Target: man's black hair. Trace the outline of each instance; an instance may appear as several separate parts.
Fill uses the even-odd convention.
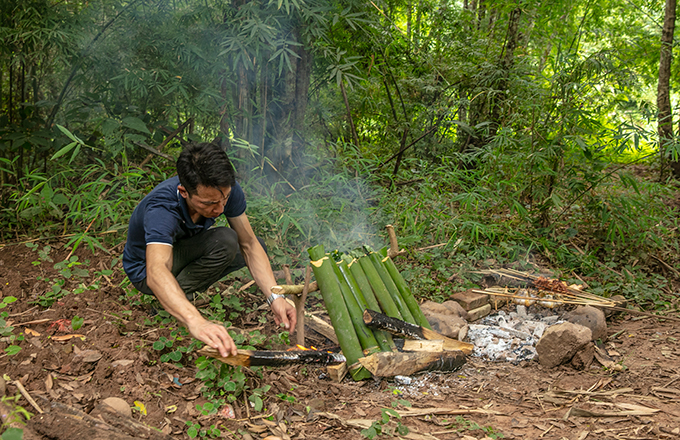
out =
[[[235,183],[235,171],[226,153],[217,145],[213,143],[191,143],[182,150],[176,164],[176,167],[180,182],[183,185],[190,195],[195,195],[197,187],[201,185],[208,187],[218,188],[233,187]]]

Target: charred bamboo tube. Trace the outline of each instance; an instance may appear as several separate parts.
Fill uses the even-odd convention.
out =
[[[263,351],[247,350],[237,349],[237,356],[222,357],[217,350],[207,346],[198,351],[199,354],[215,358],[224,363],[235,366],[244,366],[248,367],[259,366],[266,366],[277,367],[295,364],[310,364],[325,365],[341,363],[346,361],[345,357],[341,354],[337,353],[330,353],[323,351],[306,350],[284,351]]]
[[[341,292],[348,310],[350,319],[351,320],[365,356],[380,351],[378,343],[371,329],[367,327],[363,320],[363,308],[359,305],[355,296],[351,290],[340,269],[336,262],[334,268],[340,287]]]
[[[400,294],[397,287],[382,261],[382,257],[377,252],[370,252],[368,255],[376,270],[397,307],[403,320],[412,324],[416,324],[416,321],[406,303]]]
[[[383,257],[382,261],[397,288],[399,293],[409,309],[415,320],[415,323],[420,325],[425,328],[431,329],[431,326],[423,313],[417,301],[413,295],[408,285],[404,279],[393,261],[387,254],[387,249],[386,248],[380,251]]]
[[[444,341],[444,350],[459,350],[467,354],[473,353],[474,345],[453,339],[440,334],[432,330],[423,328],[422,326],[414,325],[401,320],[395,319],[374,311],[366,310],[363,317],[364,321],[369,327],[382,329],[396,335],[400,335],[410,339],[425,340],[440,340]]]
[[[363,320],[363,311],[369,308],[365,298],[351,273],[346,260],[342,260],[336,264],[340,273],[339,277],[341,276],[347,284],[351,293],[354,297],[359,308],[360,324],[373,334],[379,346],[381,351],[392,351],[394,345],[391,340],[391,335],[381,330],[370,330],[365,324]]]
[[[361,380],[370,377],[370,372],[357,363],[359,358],[363,355],[357,335],[350,319],[349,313],[345,304],[337,277],[333,268],[333,263],[326,255],[322,245],[318,245],[308,249],[313,271],[318,284],[342,351],[347,360],[351,375],[356,380]]]
[[[359,263],[365,274],[368,280],[378,302],[382,311],[388,316],[397,319],[402,320],[402,317],[395,303],[381,279],[373,264],[368,256],[363,256],[358,259]]]

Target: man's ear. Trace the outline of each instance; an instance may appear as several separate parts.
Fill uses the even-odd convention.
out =
[[[189,195],[189,194],[185,187],[181,184],[179,184],[177,188],[181,196],[186,199]]]

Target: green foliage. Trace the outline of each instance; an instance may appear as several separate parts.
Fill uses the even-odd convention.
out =
[[[469,421],[461,416],[457,416],[454,423],[447,427],[447,429],[452,429],[456,428],[458,432],[463,432],[467,430],[472,431],[480,430],[488,437],[493,439],[497,439],[504,438],[504,435],[490,426],[483,427],[473,421]]]
[[[221,438],[221,431],[214,425],[212,425],[208,428],[203,428],[199,423],[190,421],[186,421],[187,428],[187,434],[189,438],[196,438],[200,436],[202,438]]]
[[[388,408],[381,408],[381,419],[377,421],[374,421],[370,427],[362,430],[361,431],[362,436],[371,439],[381,436],[407,435],[409,433],[409,429],[399,421],[395,423],[391,420],[393,416],[397,419],[401,419],[401,417],[394,409]]]
[[[83,318],[79,317],[77,315],[73,317],[71,321],[71,326],[74,331],[75,331],[81,328],[83,324]]]
[[[23,430],[24,429],[11,427],[5,430],[0,437],[0,439],[5,440],[22,440],[23,438]]]

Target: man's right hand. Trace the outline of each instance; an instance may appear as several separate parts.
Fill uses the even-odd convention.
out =
[[[218,350],[221,356],[236,355],[237,351],[236,345],[224,327],[210,322],[203,317],[193,304],[189,302],[171,271],[173,254],[171,246],[160,244],[149,244],[146,251],[147,271],[147,283],[165,310],[186,326],[192,336],[197,339]]]
[[[191,335],[195,338],[205,343],[211,347],[218,350],[222,357],[226,357],[230,355],[235,356],[237,353],[237,348],[233,340],[224,326],[212,323],[202,318],[197,323],[189,325],[187,327]]]

